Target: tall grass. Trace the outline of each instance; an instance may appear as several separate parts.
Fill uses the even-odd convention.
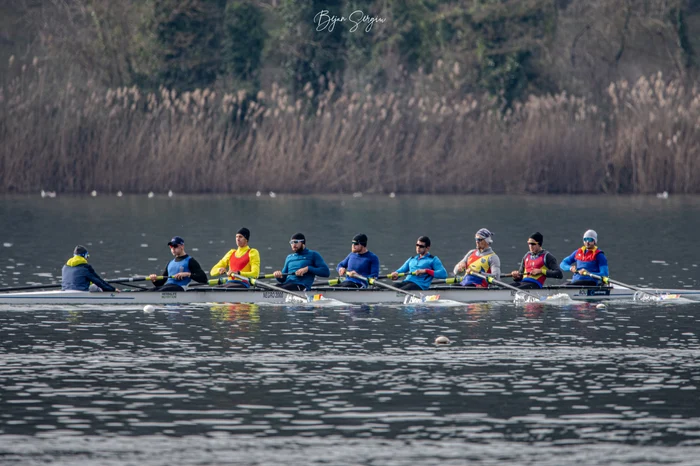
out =
[[[699,192],[700,100],[697,90],[656,75],[630,83],[614,82],[595,105],[582,98],[566,95],[534,96],[504,112],[492,98],[461,94],[457,88],[439,89],[444,83],[428,75],[390,93],[366,87],[363,92],[339,92],[333,85],[322,95],[315,97],[308,86],[306,96],[295,100],[277,85],[255,96],[204,89],[182,94],[166,89],[147,94],[136,88],[102,89],[90,82],[80,86],[53,78],[36,62],[27,65],[11,64],[16,74],[0,86],[0,192],[35,192],[42,189],[64,192],[138,192],[155,191],[243,193],[268,190],[292,193],[371,192],[458,193],[608,193]]]

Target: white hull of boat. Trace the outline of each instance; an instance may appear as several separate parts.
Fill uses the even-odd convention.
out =
[[[289,304],[289,295],[281,292],[257,289],[245,290],[237,289],[223,290],[219,289],[205,290],[191,289],[185,292],[163,292],[141,291],[105,292],[44,291],[0,293],[0,304],[20,305],[71,304],[120,305],[146,305],[226,303]],[[575,301],[595,302],[613,300],[632,300],[635,294],[633,290],[619,286],[591,288],[558,286],[526,291],[544,299],[550,296],[565,294]],[[357,290],[353,289],[324,288],[307,292],[307,296],[312,297],[316,294],[320,294],[327,299],[333,299],[350,304],[403,304],[407,295],[388,290],[374,289]],[[455,287],[445,287],[412,293],[426,297],[437,295],[443,300],[450,300],[464,303],[481,302],[513,302],[515,294],[513,290],[500,288],[478,289]],[[649,290],[658,293],[668,293],[692,300],[700,301],[700,290]]]

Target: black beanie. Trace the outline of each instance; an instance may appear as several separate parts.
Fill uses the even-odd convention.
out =
[[[352,241],[355,242],[359,243],[361,245],[366,247],[368,239],[366,235],[364,234],[358,234],[354,236]]]
[[[293,240],[301,240],[305,242],[305,236],[301,233],[296,233],[290,238]]]
[[[542,246],[543,242],[543,236],[541,233],[537,232],[533,233],[535,234],[530,235],[529,239],[530,238],[534,240],[541,246]]]
[[[86,256],[88,253],[87,249],[83,246],[81,245],[79,245],[75,247],[73,254],[79,256]]]
[[[245,237],[247,241],[250,239],[250,230],[244,227],[237,231],[237,234],[240,234]]]

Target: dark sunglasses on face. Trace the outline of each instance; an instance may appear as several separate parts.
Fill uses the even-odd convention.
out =
[[[528,242],[527,244],[530,246],[538,245],[538,243],[534,242]]]
[[[475,242],[485,241],[484,240],[484,238],[475,238]]]
[[[424,244],[420,244],[416,243],[416,247],[421,248],[425,248],[428,247]]]
[[[354,247],[354,245],[360,245],[360,243],[356,241],[354,241],[351,243]]]
[[[594,242],[596,241],[592,238],[584,238],[584,242]]]

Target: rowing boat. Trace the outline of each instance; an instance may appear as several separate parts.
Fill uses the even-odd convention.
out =
[[[138,305],[151,304],[155,305],[178,304],[225,303],[289,304],[289,295],[278,291],[255,289],[232,289],[192,287],[188,291],[180,292],[138,291],[106,292],[46,291],[0,293],[0,304],[23,305],[54,304],[127,304]],[[600,287],[549,286],[539,290],[527,290],[544,300],[548,297],[568,295],[572,299],[578,301],[595,302],[613,300],[633,300],[636,291],[619,285]],[[322,287],[306,292],[309,297],[319,293],[324,297],[351,304],[404,304],[405,295],[394,291],[382,289],[354,289]],[[465,288],[457,286],[441,286],[418,293],[427,298],[438,295],[442,299],[451,300],[465,303],[478,302],[513,302],[516,292],[509,289],[495,287],[485,289]],[[700,290],[676,290],[652,290],[656,293],[681,297],[700,302]]]

